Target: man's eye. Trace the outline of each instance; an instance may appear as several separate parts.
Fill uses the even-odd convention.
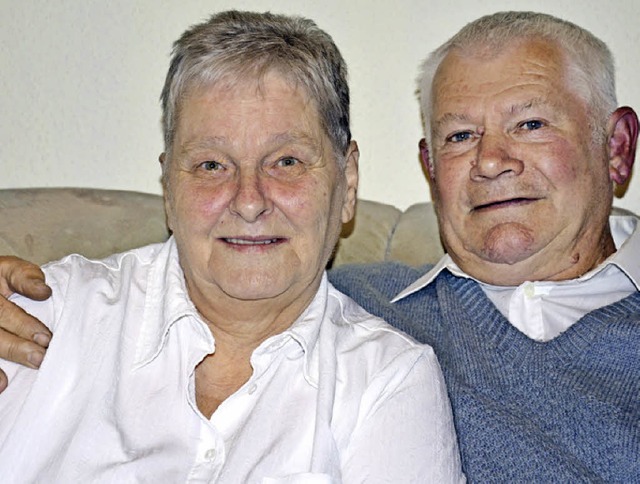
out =
[[[206,171],[218,171],[222,169],[223,168],[222,164],[216,161],[205,161],[207,162],[203,162],[200,166]]]
[[[464,131],[462,132],[458,132],[451,135],[446,138],[446,141],[450,143],[459,143],[471,139],[472,135],[472,133],[468,131]]]
[[[545,126],[545,124],[542,120],[530,120],[523,122],[519,124],[519,127],[525,130],[529,130],[531,131],[539,129]]]

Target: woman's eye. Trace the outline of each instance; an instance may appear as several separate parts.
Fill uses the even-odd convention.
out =
[[[273,161],[267,165],[267,170],[273,177],[280,178],[294,178],[303,174],[308,166],[298,158],[288,156],[284,156]]]
[[[539,129],[543,127],[544,127],[545,123],[543,121],[539,120],[530,120],[520,123],[519,127],[523,129],[528,130],[530,131]]]
[[[295,166],[300,163],[300,161],[294,158],[290,157],[285,157],[283,158],[282,158],[277,161],[277,165],[281,167],[291,167]]]
[[[446,138],[446,141],[450,143],[459,143],[471,139],[472,135],[472,133],[468,131],[464,131],[462,132],[458,132],[451,135]]]

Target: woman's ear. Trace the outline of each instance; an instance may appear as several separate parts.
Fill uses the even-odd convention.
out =
[[[347,223],[354,217],[357,197],[357,192],[359,176],[358,162],[359,160],[359,150],[356,141],[351,140],[346,156],[344,172],[346,181],[346,195],[342,210],[341,217],[342,223]]]

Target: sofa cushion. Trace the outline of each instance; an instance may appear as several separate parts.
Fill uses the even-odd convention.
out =
[[[402,212],[394,206],[372,201],[359,199],[357,203],[355,218],[343,227],[342,233],[331,265],[335,267],[345,264],[380,262],[387,259],[389,244],[389,239],[401,217]]]
[[[387,259],[404,263],[413,266],[420,266],[426,264],[435,264],[441,258],[444,253],[440,240],[436,216],[432,203],[425,202],[415,204],[406,209],[400,218],[391,237]]]

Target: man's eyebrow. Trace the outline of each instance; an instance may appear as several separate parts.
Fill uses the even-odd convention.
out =
[[[458,113],[445,113],[436,120],[434,121],[433,125],[433,129],[435,133],[439,133],[443,126],[449,123],[460,122],[468,122],[469,118],[466,114]]]
[[[549,106],[551,105],[550,101],[546,98],[542,97],[536,97],[525,102],[512,105],[506,112],[510,115],[516,115],[527,111],[534,108],[542,106]]]
[[[547,97],[536,97],[521,103],[511,105],[506,109],[506,113],[510,115],[516,115],[537,107],[546,106],[554,106]],[[434,121],[433,128],[435,133],[439,133],[443,125],[450,123],[464,123],[470,120],[469,116],[463,113],[454,113],[450,112],[444,114]]]

